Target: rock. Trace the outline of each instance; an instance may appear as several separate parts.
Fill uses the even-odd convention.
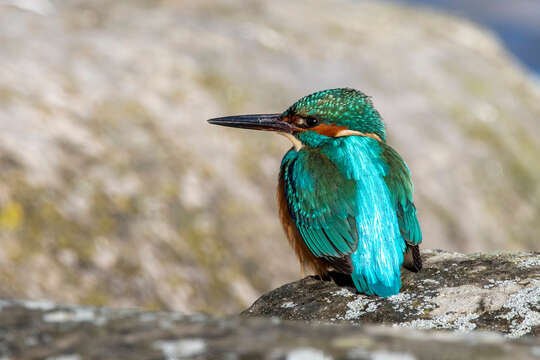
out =
[[[513,338],[529,335],[540,336],[540,253],[509,253],[465,255],[437,250],[423,250],[424,268],[418,273],[404,272],[402,292],[386,299],[358,294],[354,288],[336,285],[334,281],[322,281],[313,276],[285,285],[262,296],[247,310],[242,313],[246,316],[270,316],[288,320],[312,320],[359,324],[374,323],[391,324],[395,326],[422,329],[453,329],[461,331],[486,330],[497,332]]]
[[[50,302],[26,301],[1,301],[0,306],[0,358],[5,359],[60,359],[65,360],[94,359],[254,359],[325,360],[338,359],[385,360],[457,359],[494,360],[501,359],[534,359],[540,357],[540,344],[533,339],[510,340],[492,333],[465,334],[433,332],[381,326],[361,326],[322,324],[282,321],[275,319],[218,318],[196,315],[186,316],[179,313],[149,312],[120,309],[57,305]]]
[[[280,111],[305,94],[324,88],[351,86],[369,93],[388,124],[389,142],[403,155],[414,175],[416,202],[426,246],[467,252],[499,249],[538,250],[540,227],[540,166],[540,106],[538,88],[490,34],[466,21],[423,10],[372,1],[206,0],[189,1],[121,0],[65,0],[0,1],[0,258],[0,296],[12,298],[48,298],[59,302],[220,313],[239,312],[267,291],[299,277],[299,267],[279,224],[274,194],[281,156],[291,147],[283,137],[212,127],[204,120],[226,114]]]

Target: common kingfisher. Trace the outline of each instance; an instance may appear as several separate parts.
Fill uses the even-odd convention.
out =
[[[399,154],[387,144],[385,126],[370,97],[357,90],[345,88],[320,91],[302,98],[281,114],[265,114],[230,116],[207,120],[212,124],[238,128],[274,131],[290,139],[293,146],[282,159],[277,194],[280,218],[287,237],[302,266],[308,266],[322,277],[326,277],[330,269],[349,275],[358,291],[365,294],[386,297],[399,293],[401,285],[400,275],[402,266],[411,271],[418,272],[422,266],[419,249],[422,236],[412,196],[413,186],[409,169]]]

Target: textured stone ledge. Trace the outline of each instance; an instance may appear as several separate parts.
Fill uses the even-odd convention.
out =
[[[506,253],[466,255],[435,250],[425,250],[423,255],[424,267],[420,273],[404,272],[402,293],[385,299],[357,294],[353,288],[337,285],[331,281],[322,281],[312,276],[283,286],[264,295],[242,314],[249,316],[271,316],[289,320],[311,320],[355,323],[380,323],[403,327],[423,329],[454,329],[467,332],[476,329],[494,331],[513,338],[529,335],[538,336],[540,332],[540,253]]]
[[[534,359],[540,355],[540,345],[532,338],[509,340],[497,334],[480,333],[466,334],[446,332],[423,331],[374,325],[365,326],[325,324],[284,321],[276,319],[251,319],[239,317],[223,318],[213,318],[200,315],[185,316],[178,313],[160,313],[129,310],[56,305],[49,302],[2,301],[0,315],[0,359],[55,359],[59,360],[100,359],[300,359],[404,359],[408,360],[445,358],[450,359]]]

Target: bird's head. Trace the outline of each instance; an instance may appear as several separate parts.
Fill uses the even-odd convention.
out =
[[[345,136],[368,136],[384,143],[386,137],[384,125],[379,114],[375,109],[369,97],[357,90],[345,88],[320,91],[303,97],[281,114],[266,114],[231,116],[207,120],[212,124],[233,127],[251,129],[275,131],[287,136],[293,143],[297,150],[305,145],[311,147],[320,147],[330,142],[334,139]]]

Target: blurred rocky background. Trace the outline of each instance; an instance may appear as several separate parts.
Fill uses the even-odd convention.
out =
[[[225,313],[242,310],[262,293],[303,276],[279,225],[274,195],[281,156],[291,145],[279,136],[209,126],[204,120],[223,114],[281,112],[300,97],[320,89],[345,86],[359,88],[373,97],[388,126],[390,143],[399,150],[411,168],[416,187],[415,198],[424,235],[424,247],[463,251],[540,250],[540,90],[493,35],[465,20],[408,6],[370,1],[258,1],[206,0],[192,1],[142,0],[94,1],[0,0],[0,298],[44,298],[66,303]]]
[[[540,46],[536,45],[540,42],[540,2],[528,0],[515,0],[511,2],[503,0],[391,0],[385,0],[401,3],[417,4],[430,8],[447,11],[455,15],[465,17],[481,24],[494,31],[503,43],[515,56],[520,61],[538,76],[540,76]]]

